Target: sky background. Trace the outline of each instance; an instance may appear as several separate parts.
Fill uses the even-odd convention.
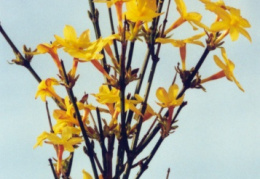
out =
[[[245,94],[240,91],[235,84],[223,78],[219,80],[205,84],[206,92],[199,90],[189,90],[184,99],[189,102],[178,118],[178,128],[174,134],[167,138],[142,178],[166,178],[167,168],[171,169],[170,178],[181,179],[220,179],[237,179],[260,178],[260,122],[259,118],[260,114],[260,64],[259,55],[260,51],[259,22],[259,1],[253,0],[249,1],[241,0],[225,0],[226,4],[241,9],[242,16],[249,20],[252,27],[248,30],[252,38],[252,44],[243,35],[235,42],[231,42],[230,37],[226,38],[224,46],[230,59],[236,64],[235,75],[245,90]],[[6,179],[19,178],[23,179],[34,178],[41,179],[52,178],[52,173],[47,159],[56,156],[52,147],[47,145],[33,149],[37,136],[44,131],[49,131],[44,103],[39,99],[34,99],[37,88],[37,83],[30,74],[23,67],[8,64],[14,57],[11,49],[0,34],[0,162],[0,178]],[[0,0],[0,23],[21,52],[24,44],[34,49],[40,43],[54,41],[54,33],[63,37],[63,29],[66,24],[72,25],[79,34],[87,29],[91,30],[93,40],[95,39],[92,25],[87,15],[88,5],[88,0],[40,0],[36,1],[22,0]],[[179,59],[178,50],[169,45],[162,49],[149,103],[157,109],[155,94],[156,88],[161,86],[167,89],[171,83],[174,73],[174,67]],[[81,75],[74,93],[80,97],[84,92],[91,93],[97,92],[99,85],[103,82],[101,75],[93,71],[90,64],[84,63],[78,68]],[[32,65],[42,78],[56,77],[57,72],[51,59],[48,55],[34,56]],[[72,170],[72,179],[82,178],[82,169],[92,172],[87,156],[83,155],[80,148],[76,153]],[[211,53],[206,60],[200,73],[204,77],[211,75],[219,70],[215,64],[212,56],[216,54],[220,56],[220,50]],[[188,45],[187,67],[191,68],[203,52],[203,48],[195,46]],[[97,5],[100,10],[101,31],[105,37],[110,34],[110,28],[106,22],[107,14],[105,4]],[[198,11],[203,10],[203,5],[197,0],[186,1],[189,11]],[[137,45],[133,66],[137,68],[144,55],[144,51]],[[187,25],[184,30],[174,32],[174,38],[184,38],[191,31],[191,27]],[[175,5],[172,1],[169,21],[175,19],[180,16],[175,12]],[[209,22],[215,17],[204,11],[203,22]],[[67,69],[71,67],[71,57],[65,55],[61,57],[65,61]],[[49,100],[51,110],[55,109],[55,105]],[[58,91],[65,94],[61,87]]]

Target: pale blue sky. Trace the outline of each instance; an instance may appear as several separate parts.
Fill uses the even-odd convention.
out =
[[[206,94],[199,90],[189,90],[185,97],[188,103],[179,117],[179,127],[175,133],[166,139],[161,148],[153,160],[143,178],[165,178],[167,169],[171,168],[170,178],[179,179],[237,179],[260,178],[260,104],[260,62],[259,57],[260,53],[259,20],[259,1],[253,0],[249,1],[241,0],[225,0],[227,4],[241,9],[242,15],[250,21],[252,28],[248,30],[252,38],[252,44],[242,36],[233,44],[228,36],[225,45],[228,56],[236,65],[235,75],[245,90],[245,94],[238,89],[235,84],[223,79],[205,84],[207,90]],[[1,124],[0,133],[0,178],[7,179],[17,178],[26,179],[31,178],[41,179],[52,178],[51,170],[48,164],[48,158],[55,156],[53,148],[46,145],[33,150],[36,138],[43,130],[49,131],[44,103],[39,99],[34,99],[38,84],[24,68],[8,64],[14,57],[11,49],[0,34],[0,120]],[[36,1],[22,0],[0,0],[0,22],[17,47],[22,51],[22,45],[25,44],[30,47],[35,48],[39,43],[52,41],[54,33],[62,36],[63,27],[67,24],[74,26],[78,33],[91,28],[93,40],[94,36],[92,25],[87,16],[88,0],[40,0]],[[152,94],[154,94],[157,86],[168,88],[173,74],[173,69],[176,64],[175,59],[179,59],[178,50],[169,46],[161,51],[161,61],[158,66],[157,73]],[[102,79],[100,75],[96,75],[94,82],[90,64],[82,64],[80,70],[82,76],[74,92],[81,96],[85,90],[89,93],[94,93]],[[57,72],[49,56],[36,56],[33,60],[32,65],[43,79],[52,76],[56,77]],[[73,179],[82,178],[82,169],[92,171],[86,156],[81,154],[81,150],[77,151],[72,170]],[[208,57],[201,72],[205,76],[210,75],[218,70],[211,55],[220,54],[217,50]],[[196,61],[203,51],[201,47],[188,46],[187,66],[192,67],[192,61]],[[100,12],[102,22],[101,29],[104,36],[110,33],[109,28],[106,23],[107,11],[103,9]],[[204,6],[197,0],[191,0],[187,3],[188,9],[195,10]],[[71,64],[71,58],[65,55],[63,59],[69,68]],[[143,54],[143,50],[137,50],[137,56],[141,58]],[[54,109],[55,105],[50,101],[50,108]],[[202,21],[207,22],[209,18],[204,16]],[[149,101],[156,107],[154,98]],[[138,65],[138,59],[133,63]]]

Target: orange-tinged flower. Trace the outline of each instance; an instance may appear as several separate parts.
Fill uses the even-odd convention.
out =
[[[75,29],[72,26],[66,25],[64,29],[64,38],[58,37],[60,36],[55,35],[56,41],[56,43],[60,44],[64,49],[64,51],[68,53],[72,56],[76,58],[82,59],[83,62],[93,60],[93,59],[98,60],[103,58],[103,55],[101,54],[100,53],[103,48],[105,44],[101,38],[93,42],[90,42],[90,31],[88,30],[84,31],[80,36],[78,39]]]
[[[237,85],[240,90],[244,91],[244,90],[240,84],[236,79],[234,75],[233,71],[235,67],[235,65],[232,61],[228,59],[226,52],[224,48],[221,48],[222,55],[225,63],[223,63],[215,54],[214,59],[215,63],[223,70],[225,75],[228,80],[233,81],[234,81],[236,85]]]
[[[145,121],[149,119],[153,116],[157,115],[149,104],[147,104],[145,112],[143,115],[143,121]],[[140,95],[136,94],[134,95],[136,100],[140,103],[144,102],[144,100]],[[140,115],[139,116],[137,112],[136,115],[135,114],[134,119],[138,119],[138,118]]]
[[[199,13],[195,12],[187,12],[187,9],[185,4],[183,0],[175,0],[175,1],[177,8],[178,12],[180,13],[181,17],[174,22],[165,32],[164,34],[168,34],[168,33],[181,25],[185,22],[189,22],[192,26],[194,30],[198,29],[193,25],[193,23],[203,28],[208,28],[205,25],[200,22],[202,17]]]
[[[117,16],[119,27],[119,32],[121,32],[123,25],[122,27],[122,22],[123,18],[122,17],[122,13],[123,3],[130,1],[133,1],[131,0],[94,0],[94,2],[103,2],[107,3],[108,8],[111,8],[112,5],[115,5],[116,10],[117,14]]]
[[[184,95],[178,99],[176,99],[178,94],[179,89],[177,85],[175,84],[170,86],[168,92],[164,89],[165,88],[160,87],[157,89],[156,94],[157,97],[160,102],[159,104],[158,102],[156,103],[162,107],[167,107],[178,106],[182,104],[184,97]]]
[[[60,45],[55,42],[54,42],[50,44],[47,43],[39,44],[37,47],[35,52],[24,52],[28,54],[35,55],[49,53],[53,59],[54,61],[54,62],[58,68],[59,69],[61,69],[61,64],[57,51],[57,49],[61,47]]]
[[[37,97],[40,96],[42,100],[43,101],[45,102],[46,100],[47,95],[48,97],[52,97],[56,99],[63,104],[62,99],[59,95],[58,96],[53,87],[53,85],[59,85],[59,82],[54,78],[49,78],[45,80],[42,80],[38,86],[38,89],[36,93],[35,98],[39,98]]]
[[[180,53],[182,64],[182,70],[186,70],[186,45],[187,43],[199,45],[203,47],[204,47],[204,45],[199,39],[205,35],[204,31],[203,33],[198,34],[186,39],[180,40],[165,38],[157,38],[156,41],[163,44],[170,43],[175,47],[179,47],[180,51]]]
[[[201,79],[201,83],[203,83],[214,80],[219,79],[223,77],[225,77],[230,81],[234,81],[236,85],[237,85],[240,90],[244,92],[244,90],[240,84],[236,79],[233,72],[235,67],[235,64],[230,60],[228,58],[226,54],[226,52],[224,48],[221,48],[222,55],[224,60],[224,64],[219,58],[219,57],[215,55],[214,58],[215,63],[219,66],[222,70],[213,75],[202,80]]]

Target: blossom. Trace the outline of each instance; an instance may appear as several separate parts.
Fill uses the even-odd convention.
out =
[[[37,97],[40,96],[42,100],[43,101],[45,102],[46,100],[47,95],[48,97],[52,97],[56,99],[60,102],[62,102],[62,100],[60,96],[58,96],[53,87],[55,85],[59,85],[59,82],[54,78],[49,78],[45,80],[42,80],[38,86],[38,89],[36,93],[35,98],[39,98]]]
[[[53,112],[53,116],[57,121],[56,125],[53,126],[53,129],[55,133],[61,133],[62,129],[66,126],[71,126],[75,125],[79,126],[79,122],[78,121],[75,117],[75,110],[73,106],[70,102],[68,96],[66,96],[64,100],[65,102],[66,111],[58,109],[54,110]],[[78,109],[84,111],[82,118],[83,123],[89,124],[89,122],[88,117],[91,110],[95,110],[96,109],[93,105],[89,104],[84,104],[80,102],[77,102]]]
[[[221,48],[222,57],[223,57],[225,63],[224,63],[220,60],[218,56],[215,55],[214,58],[215,63],[223,70],[225,75],[228,80],[233,81],[234,81],[236,85],[237,85],[240,90],[244,91],[244,90],[240,84],[236,79],[234,75],[233,71],[235,67],[235,65],[232,61],[228,59],[226,52],[224,48]]]
[[[181,47],[185,46],[186,42],[187,43],[199,45],[203,47],[204,47],[204,44],[200,41],[198,40],[202,37],[206,35],[205,34],[204,32],[199,34],[198,34],[188,38],[181,40],[172,39],[168,38],[158,38],[157,37],[156,42],[158,42],[163,44],[170,43],[175,47]]]
[[[34,146],[35,149],[38,146],[42,146],[42,144],[44,140],[48,140],[48,143],[55,145],[60,145],[64,146],[64,149],[70,152],[73,152],[74,150],[74,145],[79,144],[83,141],[81,137],[74,137],[74,134],[79,135],[80,131],[80,129],[73,127],[68,127],[68,126],[63,128],[60,138],[57,134],[53,133],[44,132],[37,138],[37,142]]]
[[[156,41],[163,44],[170,43],[175,47],[179,47],[180,51],[181,60],[182,64],[182,70],[186,70],[186,45],[187,43],[199,45],[203,47],[204,47],[204,45],[199,39],[205,35],[204,31],[203,33],[198,34],[193,36],[186,39],[180,40],[165,38],[157,38]]]
[[[83,179],[93,179],[91,175],[87,172],[84,170],[82,170],[83,175]]]
[[[152,19],[162,14],[160,13],[156,13],[157,8],[156,1],[157,0],[133,0],[126,3],[126,7],[127,11],[125,13],[127,19],[133,22],[137,22],[140,21],[144,22],[148,22],[152,21]]]
[[[107,85],[102,85],[99,89],[99,93],[95,94],[93,94],[96,98],[96,99],[99,103],[107,105],[108,108],[110,113],[112,116],[112,121],[110,122],[110,126],[117,123],[117,118],[119,114],[121,111],[121,107],[120,90],[117,89],[112,87],[110,90]],[[134,106],[141,102],[137,100],[133,100],[125,99],[124,102],[125,107],[125,111],[130,110],[134,111],[136,114],[141,115],[142,115],[140,111]]]
[[[175,1],[177,8],[178,12],[180,13],[181,17],[180,17],[166,30],[164,34],[166,34],[178,27],[182,24],[187,21],[188,22],[193,26],[193,29],[197,29],[196,28],[192,23],[194,23],[204,28],[208,28],[200,22],[202,17],[199,13],[195,12],[187,12],[187,9],[185,4],[183,0],[175,0]]]
[[[158,102],[156,103],[162,107],[169,107],[178,106],[182,104],[184,97],[185,96],[183,96],[178,99],[176,99],[177,97],[179,88],[178,87],[176,84],[169,86],[168,93],[164,88],[160,87],[157,89],[156,94],[157,97],[160,102],[159,104]]]
[[[222,70],[213,75],[202,80],[201,79],[201,83],[203,83],[214,80],[219,79],[223,77],[225,77],[230,81],[234,81],[236,85],[237,85],[240,90],[244,92],[244,90],[240,84],[236,79],[233,72],[235,67],[235,64],[230,60],[228,58],[226,54],[226,52],[224,48],[221,48],[222,55],[224,59],[224,63],[220,60],[218,56],[214,55],[214,60],[218,67],[219,66]]]
[[[145,112],[143,115],[142,119],[144,120],[142,121],[145,121],[149,119],[153,116],[157,115],[149,104],[147,104]],[[142,103],[143,101],[144,103],[144,100],[140,95],[136,94],[134,96],[137,101]],[[139,119],[137,118],[141,115],[136,114],[134,117],[134,119]]]
[[[131,0],[94,0],[94,2],[103,2],[107,3],[108,8],[111,8],[112,5],[115,5],[117,16],[119,27],[119,32],[121,32],[123,26],[122,23],[122,19],[123,21],[122,14],[123,16],[122,11],[123,3],[130,1],[133,1]]]
[[[104,46],[105,45],[102,39],[100,38],[97,40],[93,42],[90,41],[90,31],[88,30],[84,31],[80,36],[78,39],[75,29],[72,26],[66,25],[64,29],[64,38],[58,37],[60,36],[55,35],[56,43],[60,44],[64,49],[64,51],[68,53],[72,56],[76,58],[82,59],[83,62],[93,60],[93,59],[98,60],[103,58],[103,55],[101,54],[100,53]]]
[[[162,131],[162,137],[164,137],[168,136],[171,129],[172,123],[172,118],[174,109],[176,106],[180,106],[183,103],[184,95],[177,99],[179,87],[175,84],[174,84],[170,86],[168,92],[164,89],[165,88],[160,87],[157,89],[156,94],[157,97],[161,103],[156,102],[158,103],[157,104],[164,108],[167,107],[168,109],[168,115],[165,120],[163,117],[161,123]]]
[[[210,3],[206,1],[205,4],[206,9],[213,12],[217,15],[220,20],[218,20],[211,25],[210,30],[214,32],[225,31],[226,31],[220,38],[218,41],[222,40],[228,33],[233,41],[237,40],[239,36],[239,34],[241,34],[247,38],[250,42],[252,41],[250,36],[248,32],[244,29],[251,27],[250,23],[244,18],[241,15],[240,10],[235,8],[219,4]]]

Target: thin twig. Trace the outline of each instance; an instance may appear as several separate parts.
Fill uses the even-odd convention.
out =
[[[107,170],[107,159],[106,161],[107,150],[105,146],[104,140],[104,136],[103,131],[101,120],[99,108],[96,108],[97,117],[99,130],[100,136],[100,140],[99,142],[101,147],[102,153],[103,169],[103,176],[106,176]]]
[[[151,133],[142,144],[143,145],[139,145],[137,151],[136,150],[137,154],[138,154],[142,152],[142,151],[151,141],[159,131],[161,127],[162,126],[158,123]],[[179,107],[177,110],[177,111],[174,116],[171,123],[172,125],[175,122],[179,114],[183,108],[187,103],[188,102],[183,102]],[[165,115],[163,116],[167,116],[168,114],[168,110]]]
[[[119,81],[120,85],[120,107],[121,113],[120,111],[121,117],[121,132],[120,130],[121,139],[119,140],[117,156],[116,173],[117,176],[120,172],[123,165],[124,159],[124,153],[126,150],[128,154],[129,150],[129,147],[127,139],[126,128],[126,121],[125,102],[125,89],[126,85],[125,80],[125,63],[126,57],[125,59],[126,53],[126,48],[127,42],[125,39],[126,25],[126,21],[125,19],[124,26],[124,30],[122,42],[122,52],[120,60],[120,77]]]
[[[48,122],[50,127],[50,132],[53,133],[54,133],[52,124],[49,110],[48,104],[47,100],[45,104],[48,118]]]
[[[48,160],[51,167],[52,172],[54,177],[54,179],[58,179],[58,178],[53,165],[52,160],[50,157]]]
[[[69,86],[69,83],[66,71],[62,60],[61,63],[63,72],[63,76],[65,81],[66,89],[71,102],[75,111],[76,117],[78,121],[85,143],[85,144],[87,148],[91,164],[95,179],[98,179],[98,175],[95,162],[94,159],[94,154],[93,148],[87,135],[87,133],[83,123],[81,117],[78,107],[76,103],[76,100],[73,91]]]
[[[193,79],[198,72],[201,66],[205,60],[210,51],[210,48],[206,47],[200,59],[196,65],[194,69],[191,74],[190,74],[188,78],[183,85],[183,87],[179,94],[178,93],[177,99],[181,97],[185,92],[186,90],[190,88],[190,85]]]
[[[111,34],[115,34],[114,25],[113,21],[112,12],[111,8],[108,8],[110,22],[111,30]],[[115,54],[115,56],[117,60],[118,63],[119,61],[119,55],[118,50],[117,43],[115,39],[113,39],[113,43]]]
[[[167,173],[166,179],[169,179],[170,172],[170,168],[168,168]]]
[[[18,60],[20,60],[22,61],[18,64],[24,66],[26,69],[30,71],[30,72],[34,77],[37,81],[39,84],[42,81],[38,74],[37,74],[31,66],[29,61],[23,57],[23,56],[19,51],[12,41],[6,33],[2,27],[0,23],[0,31],[3,36],[6,40],[12,49],[16,57],[20,59]]]

